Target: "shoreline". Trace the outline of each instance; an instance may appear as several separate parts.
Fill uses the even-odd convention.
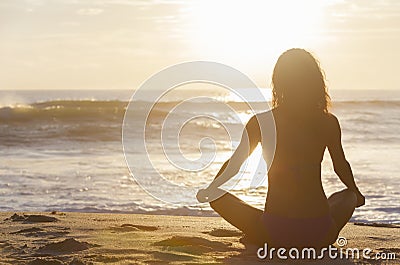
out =
[[[0,229],[2,236],[0,243],[0,264],[133,264],[206,264],[259,264],[261,260],[257,258],[256,250],[245,250],[245,246],[239,242],[243,234],[220,217],[152,215],[139,214],[63,212],[0,212]],[[347,239],[347,245],[343,247],[363,249],[370,248],[373,253],[394,253],[396,260],[387,260],[385,264],[398,264],[400,257],[400,226],[394,225],[393,227],[348,223],[339,235]],[[330,264],[377,264],[377,261],[362,259],[327,259],[322,262]],[[268,260],[269,264],[282,264],[281,260]]]

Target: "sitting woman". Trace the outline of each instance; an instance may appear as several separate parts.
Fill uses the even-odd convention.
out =
[[[273,90],[273,109],[253,116],[246,125],[241,142],[229,160],[225,162],[213,181],[206,189],[198,190],[197,199],[201,202],[209,202],[212,208],[227,221],[244,232],[247,242],[260,246],[266,243],[270,246],[283,247],[324,247],[334,243],[339,233],[351,217],[355,208],[364,205],[365,199],[355,184],[351,168],[345,157],[341,142],[341,129],[337,118],[328,111],[329,99],[325,84],[324,76],[316,59],[308,52],[302,49],[292,49],[283,53],[279,58],[274,68],[272,80]],[[269,153],[272,141],[276,141],[275,150],[268,173],[268,191],[264,211],[251,206],[219,187],[238,173],[241,165],[260,142],[265,160]],[[332,159],[335,172],[347,188],[334,194],[327,198],[322,187],[321,176],[321,164],[326,147]],[[266,124],[271,115],[275,124],[276,139],[271,139],[270,129]]]

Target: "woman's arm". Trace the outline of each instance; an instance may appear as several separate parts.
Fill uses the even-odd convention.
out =
[[[256,115],[254,115],[249,121],[246,125],[242,135],[241,140],[237,148],[234,152],[230,159],[227,160],[220,169],[212,183],[204,190],[200,190],[197,197],[201,202],[207,201],[211,198],[217,198],[219,194],[216,196],[210,193],[220,193],[218,187],[225,183],[238,173],[240,168],[242,164],[254,150],[258,144],[261,140],[261,134],[260,129]]]
[[[341,129],[337,118],[333,115],[331,115],[329,125],[330,123],[329,130],[328,150],[332,159],[335,173],[339,176],[340,180],[345,184],[348,189],[353,191],[356,193],[358,200],[357,207],[362,206],[365,202],[365,198],[361,193],[356,185],[352,171],[350,165],[345,157],[341,141]]]

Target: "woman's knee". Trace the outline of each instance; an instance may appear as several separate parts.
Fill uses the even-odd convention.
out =
[[[356,206],[357,202],[357,196],[355,192],[349,189],[345,189],[344,191],[343,189],[343,194],[344,200],[350,204],[354,205],[354,207]]]
[[[349,189],[345,189],[331,195],[328,200],[329,203],[335,205],[339,203],[340,204],[344,203],[344,202],[348,203],[352,205],[356,205],[357,201],[357,196],[355,192]]]

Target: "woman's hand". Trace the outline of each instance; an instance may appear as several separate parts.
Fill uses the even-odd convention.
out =
[[[358,189],[356,193],[357,198],[357,202],[356,207],[359,207],[364,205],[365,203],[365,198]]]
[[[207,188],[199,190],[196,196],[197,200],[201,203],[207,202],[211,202],[219,198],[225,194],[226,192],[225,190],[218,188],[215,187],[213,182]]]
[[[209,189],[207,188],[205,189],[200,189],[197,194],[196,196],[197,200],[201,203],[208,202],[209,196]]]

